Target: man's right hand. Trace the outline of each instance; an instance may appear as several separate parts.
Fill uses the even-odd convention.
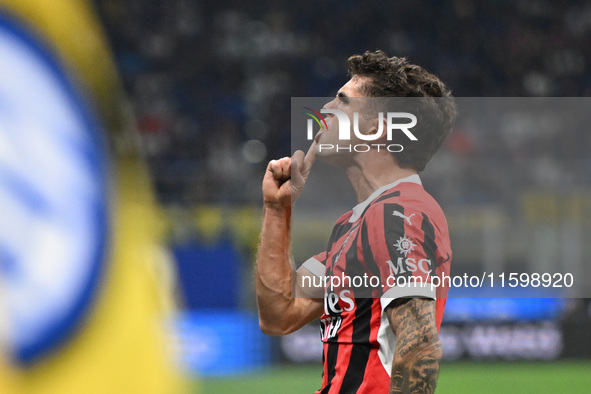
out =
[[[306,154],[300,150],[296,151],[292,157],[287,157],[277,160],[273,160],[269,162],[263,181],[262,189],[265,206],[278,209],[290,209],[296,201],[304,187],[309,174],[315,159],[315,155],[316,141],[314,141]]]
[[[304,298],[316,296],[309,293],[301,294],[295,297],[292,293],[292,282],[293,268],[290,258],[290,230],[291,208],[304,187],[315,157],[316,142],[314,142],[306,155],[301,151],[296,151],[293,156],[271,161],[267,167],[262,186],[265,205],[265,210],[255,271],[255,283],[260,327],[263,332],[270,335],[284,335],[292,332],[322,315],[323,298]],[[307,271],[306,275],[313,275]]]

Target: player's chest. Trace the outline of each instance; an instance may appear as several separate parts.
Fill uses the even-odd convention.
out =
[[[360,222],[348,223],[337,229],[331,238],[331,242],[329,246],[326,264],[326,271],[325,273],[327,277],[346,274],[347,269],[359,262],[359,257],[357,251],[360,238]]]

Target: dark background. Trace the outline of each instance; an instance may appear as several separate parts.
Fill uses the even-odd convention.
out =
[[[349,56],[380,48],[390,55],[402,56],[436,74],[452,89],[455,96],[549,96],[572,97],[590,95],[591,88],[591,4],[586,1],[519,0],[515,1],[377,1],[326,0],[297,2],[279,1],[99,0],[95,3],[101,14],[127,91],[131,99],[160,200],[165,203],[195,204],[201,202],[251,203],[259,199],[258,186],[244,180],[259,175],[269,159],[290,155],[289,102],[291,97],[332,96],[347,79],[346,61]],[[486,153],[487,146],[473,146],[475,157]]]

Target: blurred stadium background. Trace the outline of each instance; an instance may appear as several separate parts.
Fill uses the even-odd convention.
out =
[[[369,49],[382,49],[390,55],[405,56],[441,77],[458,97],[586,97],[591,91],[591,2],[582,0],[450,1],[423,0],[408,2],[321,0],[310,2],[220,0],[213,2],[190,0],[96,0],[94,4],[101,20],[136,121],[140,144],[161,210],[155,220],[171,254],[181,309],[168,323],[169,343],[178,353],[177,368],[193,378],[196,392],[292,393],[311,392],[319,387],[321,347],[316,324],[284,338],[265,337],[258,329],[252,280],[252,269],[260,225],[261,205],[260,182],[268,160],[291,154],[290,97],[331,96],[346,80],[346,58]],[[509,125],[503,130],[481,130],[458,127],[422,176],[426,189],[435,196],[447,214],[454,253],[454,267],[484,266],[499,272],[508,267],[527,271],[562,259],[577,267],[589,266],[591,225],[591,134],[588,126],[573,129],[566,135],[546,129],[539,133],[521,133]],[[450,299],[441,333],[445,356],[437,392],[586,393],[591,385],[591,307],[588,299],[504,299],[500,297],[486,300]],[[294,256],[300,261],[323,248],[338,213],[356,203],[345,182],[336,178],[329,185],[344,197],[337,205],[307,200],[293,236]]]
[[[260,220],[260,179],[268,160],[290,154],[290,97],[331,96],[346,79],[345,60],[352,54],[379,48],[392,55],[405,56],[440,76],[459,97],[549,96],[578,97],[591,94],[591,4],[587,1],[422,1],[404,2],[323,0],[311,2],[172,1],[106,0],[97,3],[137,119],[137,125],[159,199],[165,209],[169,245],[174,252],[184,310],[177,333],[184,366],[201,376],[204,392],[231,392],[236,386],[251,392],[310,392],[318,387],[320,354],[317,327],[312,325],[286,338],[266,338],[258,334],[251,276]],[[448,215],[456,268],[478,263],[500,271],[506,267],[531,269],[553,259],[565,259],[581,266],[589,262],[588,236],[591,224],[590,135],[586,126],[564,135],[554,132],[514,134],[511,129],[478,131],[458,128],[422,177],[427,188],[438,200]],[[449,305],[442,333],[446,357],[438,392],[589,392],[591,310],[587,299],[500,299],[483,302],[459,299]],[[299,262],[324,247],[331,227],[340,211],[327,208],[334,203],[309,200],[293,238],[294,254]],[[355,202],[345,182],[340,179],[329,184],[344,196],[338,209],[350,207]]]

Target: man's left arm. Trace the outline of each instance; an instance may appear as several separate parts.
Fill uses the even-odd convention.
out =
[[[442,349],[437,330],[435,316],[435,300],[424,298],[401,298],[393,301],[385,310],[391,327],[396,337],[396,344],[391,374],[390,393],[434,393],[439,372],[439,364],[442,357]]]

